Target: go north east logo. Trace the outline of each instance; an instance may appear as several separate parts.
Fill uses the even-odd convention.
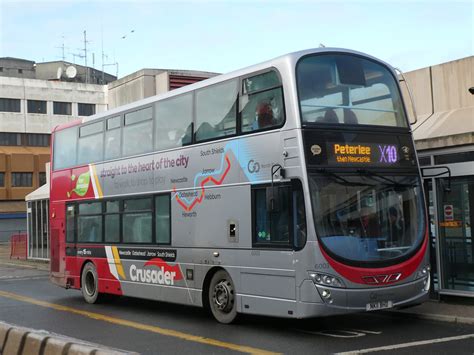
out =
[[[138,267],[134,264],[131,265],[129,271],[130,278],[132,281],[139,282],[154,284],[167,285],[174,285],[174,282],[183,279],[181,271],[178,264],[174,266],[169,265],[163,260],[159,258],[154,258],[145,263],[143,268]],[[153,268],[147,268],[149,267],[155,267]]]
[[[67,193],[68,198],[70,198],[72,193],[73,192],[82,197],[85,196],[89,188],[90,182],[90,172],[88,171],[80,175],[77,179],[75,188],[71,191]],[[77,177],[74,175],[72,175],[70,180],[74,181]]]

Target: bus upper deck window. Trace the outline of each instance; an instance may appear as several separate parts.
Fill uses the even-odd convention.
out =
[[[372,60],[346,53],[342,54],[323,54],[304,57],[299,61],[296,67],[297,83],[302,123],[341,124],[359,124],[385,126],[407,127],[407,123],[396,78],[388,68]]]
[[[248,132],[281,126],[284,120],[283,98],[280,78],[274,70],[266,73],[256,75],[243,80],[243,96],[240,103],[240,110],[242,114],[242,132]]]

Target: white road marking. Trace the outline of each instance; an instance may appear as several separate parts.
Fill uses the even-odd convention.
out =
[[[461,340],[472,338],[474,338],[474,334],[468,334],[466,335],[456,336],[443,338],[426,340],[422,341],[417,341],[408,343],[404,343],[372,348],[356,350],[338,353],[334,355],[348,355],[363,354],[373,352],[392,350],[398,350],[396,349],[406,348],[425,345]]]
[[[353,338],[365,336],[366,334],[354,331],[342,330],[332,330],[316,331],[312,331],[297,329],[295,329],[296,331],[308,334],[316,335],[320,335],[329,337],[340,338]]]
[[[365,336],[369,334],[378,335],[382,334],[382,331],[377,331],[357,329],[335,329],[319,331],[314,331],[299,329],[293,329],[296,331],[309,334],[320,335],[331,337],[340,338],[355,338]]]
[[[4,276],[0,277],[0,281],[16,281],[31,280],[42,279],[46,279],[49,277],[45,275],[43,276],[37,275],[39,276],[24,277],[26,276]]]
[[[372,334],[379,335],[383,333],[380,331],[365,330],[361,329],[347,329],[353,331],[360,332],[368,334]]]
[[[38,269],[38,267],[36,266],[20,264],[13,263],[7,262],[0,262],[0,266],[4,265],[13,266],[21,268],[36,269]]]

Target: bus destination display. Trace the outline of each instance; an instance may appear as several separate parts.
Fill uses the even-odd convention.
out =
[[[408,134],[389,134],[383,133],[375,135],[372,133],[361,132],[353,133],[333,131],[325,131],[324,133],[318,130],[305,130],[303,134],[307,151],[306,158],[308,166],[313,167],[333,166],[334,167],[360,167],[397,168],[402,167],[411,168],[416,166],[416,159],[411,138]]]
[[[331,142],[327,143],[328,161],[330,163],[334,163],[343,165],[348,164],[388,165],[397,164],[399,160],[398,146],[394,144],[361,143],[360,144],[348,143],[335,143]]]

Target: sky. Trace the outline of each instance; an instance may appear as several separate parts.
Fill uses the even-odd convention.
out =
[[[348,48],[373,55],[404,71],[408,71],[474,55],[474,0],[366,1],[282,1],[278,0],[228,1],[158,1],[146,0],[126,1],[116,0],[88,1],[82,0],[46,1],[0,0],[0,57],[15,57],[39,62],[63,60],[63,44],[66,61],[84,65],[84,30],[87,37],[87,65],[102,69],[102,53],[105,53],[105,71],[115,75],[118,69],[119,78],[144,68],[196,70],[224,73],[252,65],[291,52],[320,46]]]

